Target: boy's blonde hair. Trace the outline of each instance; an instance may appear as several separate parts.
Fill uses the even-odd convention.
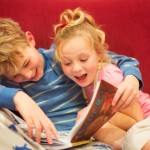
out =
[[[106,49],[107,45],[105,42],[105,33],[98,27],[97,27],[95,22],[92,16],[91,16],[79,8],[78,8],[73,11],[69,9],[65,10],[60,16],[60,23],[54,26],[54,31],[55,35],[54,42],[56,45],[55,56],[56,60],[60,62],[61,60],[60,52],[62,47],[67,41],[68,40],[76,36],[81,36],[87,38],[88,38],[91,43],[92,47],[97,51],[98,54],[99,52],[102,54],[101,57],[101,61],[102,63],[109,62],[110,60],[109,55],[108,57],[107,51]]]
[[[22,57],[22,53],[24,53],[19,50],[20,48],[24,48],[28,46],[29,46],[29,44],[26,37],[25,32],[22,31],[18,23],[9,18],[0,18],[0,76],[4,76],[3,75],[7,76],[8,74],[13,75],[17,72],[17,64],[19,63],[17,59],[19,55],[20,56]]]

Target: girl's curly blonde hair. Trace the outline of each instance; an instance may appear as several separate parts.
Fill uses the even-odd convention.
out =
[[[65,10],[60,16],[60,23],[54,26],[54,31],[55,35],[54,42],[56,45],[55,55],[55,59],[60,62],[61,60],[60,52],[63,45],[70,39],[76,36],[83,36],[89,39],[91,43],[91,44],[98,53],[100,52],[102,54],[101,58],[101,62],[103,63],[111,61],[110,60],[110,58],[108,56],[106,48],[107,48],[107,44],[105,42],[105,34],[96,24],[92,16],[83,11],[81,8],[77,8],[73,11],[69,9]]]

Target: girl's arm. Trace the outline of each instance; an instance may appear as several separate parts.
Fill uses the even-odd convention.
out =
[[[116,113],[109,121],[112,125],[113,124],[118,127],[126,131],[132,126],[136,123],[142,120],[143,120],[143,114],[140,106],[138,102],[136,101],[135,101],[127,107],[121,111]]]

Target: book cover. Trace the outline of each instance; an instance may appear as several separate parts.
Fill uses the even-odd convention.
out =
[[[71,142],[73,143],[79,141],[87,140],[91,138],[94,133],[99,129],[114,115],[113,108],[111,104],[114,96],[116,92],[117,88],[107,82],[103,80],[100,81],[102,82],[98,82],[95,89],[92,99],[90,104],[89,109],[85,115],[85,117],[80,124],[82,124],[78,130],[77,130],[75,135],[72,138]]]

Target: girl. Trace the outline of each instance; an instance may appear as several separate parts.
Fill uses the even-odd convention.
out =
[[[87,99],[87,101],[89,104],[97,81],[102,79],[112,84],[117,87],[123,82],[123,75],[120,69],[110,63],[110,58],[107,51],[107,46],[105,43],[105,34],[102,30],[97,27],[93,18],[88,14],[83,11],[79,8],[78,8],[73,11],[67,10],[62,13],[60,17],[60,24],[56,25],[54,29],[55,29],[56,36],[54,41],[56,45],[56,49],[55,54],[56,60],[60,62],[63,70],[66,75],[75,82],[82,87]],[[140,99],[133,102],[124,109],[118,112],[100,129],[92,136],[97,140],[104,142],[114,147],[115,150],[120,150],[122,144],[123,138],[127,130],[133,125],[137,122],[143,119],[143,114],[145,118],[149,113],[145,113],[146,111],[144,107],[140,108],[139,101],[142,107],[147,98],[145,94],[140,91]],[[86,108],[79,113],[80,116],[85,110],[86,112]]]

